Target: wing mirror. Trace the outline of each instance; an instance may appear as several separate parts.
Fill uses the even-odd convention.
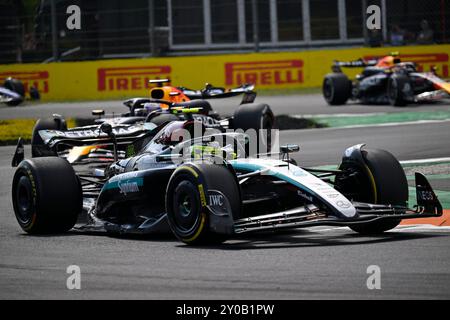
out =
[[[100,117],[105,115],[105,111],[101,109],[95,109],[97,110],[92,110],[92,114],[93,116],[97,116]]]
[[[103,133],[105,133],[109,136],[111,136],[113,131],[112,126],[110,123],[106,122],[105,122],[101,124],[100,129]]]
[[[280,149],[280,153],[287,154],[285,153],[290,153],[299,152],[300,150],[300,149],[299,145],[295,144],[286,144],[288,145],[281,146]]]
[[[106,134],[112,139],[114,151],[114,161],[117,162],[118,160],[118,156],[117,141],[116,136],[113,132],[113,129],[111,124],[107,122],[105,122],[100,125],[100,131],[101,131]]]

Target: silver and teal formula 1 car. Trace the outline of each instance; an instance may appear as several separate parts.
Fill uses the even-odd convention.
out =
[[[299,150],[297,145],[282,146],[277,153],[260,154],[249,157],[251,146],[248,135],[240,133],[205,133],[198,137],[181,139],[180,132],[192,132],[195,121],[174,121],[159,126],[128,142],[133,152],[128,157],[98,164],[85,160],[70,163],[59,156],[23,159],[23,146],[19,144],[13,163],[17,167],[12,184],[12,199],[17,220],[22,229],[31,234],[59,233],[71,230],[125,234],[145,234],[172,232],[180,240],[188,244],[208,244],[222,242],[236,234],[324,225],[344,226],[363,234],[378,234],[396,227],[404,219],[441,216],[442,208],[426,177],[416,172],[417,205],[411,209],[408,205],[408,186],[404,171],[393,155],[386,151],[365,148],[363,144],[345,149],[341,165],[335,170],[323,170],[300,167],[290,158],[290,154]],[[54,149],[60,144],[84,145],[90,144],[115,145],[119,139],[109,123],[100,125],[98,136],[94,139],[83,135],[67,137],[57,131],[47,130],[40,132],[49,146]],[[88,216],[81,225],[78,219],[83,212]]]

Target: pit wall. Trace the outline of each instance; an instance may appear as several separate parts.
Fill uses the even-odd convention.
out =
[[[289,89],[315,87],[321,86],[324,75],[329,72],[333,60],[351,60],[355,59],[382,56],[398,50],[403,60],[417,62],[420,70],[426,71],[435,66],[439,75],[445,78],[449,78],[450,60],[449,62],[450,45],[429,45],[421,46],[371,48],[358,48],[327,50],[312,50],[288,52],[236,54],[200,56],[133,59],[101,60],[84,62],[66,62],[43,64],[13,64],[0,66],[0,81],[9,76],[21,79],[26,87],[36,86],[41,93],[41,99],[45,101],[62,101],[118,99],[136,96],[147,96],[149,87],[148,80],[156,78],[171,78],[173,85],[197,89],[202,88],[207,82],[216,86],[233,87],[248,82],[255,83],[259,89]],[[360,69],[352,69],[344,71],[352,78]]]

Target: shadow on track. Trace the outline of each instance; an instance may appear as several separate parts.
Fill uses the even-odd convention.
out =
[[[335,235],[330,235],[329,232],[322,233],[319,231],[308,231],[304,230],[300,231],[296,230],[291,232],[257,234],[235,237],[224,244],[216,246],[184,246],[190,249],[206,249],[235,250],[275,249],[311,247],[349,246],[367,245],[381,243],[403,241],[414,240],[438,237],[447,237],[450,235],[444,234],[394,232],[389,232],[382,235],[374,236],[364,236],[354,233],[350,233]],[[236,240],[238,242],[230,242]]]

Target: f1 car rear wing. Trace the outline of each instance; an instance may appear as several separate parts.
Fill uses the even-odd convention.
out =
[[[235,96],[243,94],[248,94],[250,93],[256,96],[256,92],[254,91],[255,85],[251,84],[244,84],[240,86],[235,88],[227,89],[220,87],[215,87],[210,84],[206,84],[205,88],[200,90],[193,90],[183,87],[177,87],[178,91],[179,90],[190,99],[211,99],[226,98]]]
[[[40,130],[39,134],[44,142],[49,148],[53,148],[60,144],[75,146],[90,145],[104,142],[110,140],[109,136],[106,133],[102,132],[99,125],[95,125],[78,128],[76,128],[64,131],[54,130]],[[118,143],[128,143],[147,135],[157,127],[154,123],[149,122],[135,125],[117,125],[112,127],[112,132],[116,138]]]
[[[377,61],[378,60],[371,60],[357,59],[359,60],[347,61],[340,61],[334,60],[331,68],[333,72],[342,72],[341,68],[345,67],[346,68],[363,68],[368,66],[372,66],[376,65]]]
[[[165,125],[165,123],[158,126],[153,123],[149,122],[137,125],[119,125],[115,126],[107,125],[112,129],[109,134],[105,133],[100,127],[106,124],[76,128],[64,131],[56,130],[40,130],[39,134],[47,147],[57,152],[59,144],[66,147],[102,145],[113,145],[115,150],[117,145],[124,145],[135,144],[139,141],[146,141],[152,137],[159,131],[159,127]],[[12,167],[16,167],[24,158],[24,146],[23,139],[19,138],[11,164]]]

